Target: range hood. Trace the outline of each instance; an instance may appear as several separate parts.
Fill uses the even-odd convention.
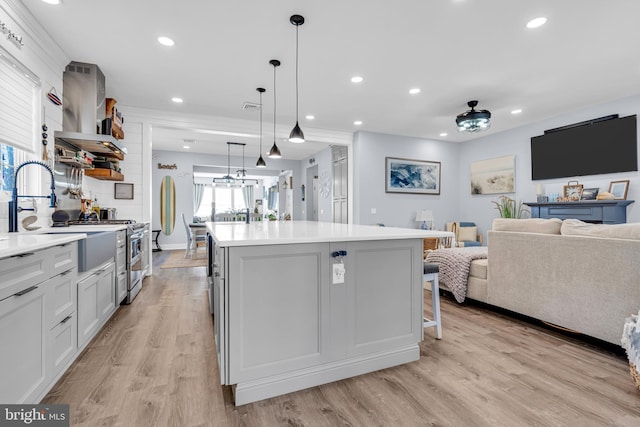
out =
[[[63,77],[63,132],[54,132],[55,139],[82,150],[102,156],[113,157],[123,160],[127,149],[111,135],[100,134],[101,123],[106,114],[105,95],[105,78],[98,65],[72,61],[67,65]]]

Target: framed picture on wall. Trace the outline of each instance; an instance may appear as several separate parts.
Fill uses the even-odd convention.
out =
[[[515,156],[510,155],[501,157],[477,161],[472,162],[470,167],[471,187],[471,194],[494,194],[515,193]]]
[[[134,183],[114,183],[114,199],[134,199]]]
[[[388,193],[409,193],[439,195],[440,191],[441,163],[439,162],[408,159],[385,157],[385,191]]]
[[[615,199],[626,200],[630,181],[628,180],[621,180],[619,181],[614,181],[610,182],[609,193],[613,194]]]

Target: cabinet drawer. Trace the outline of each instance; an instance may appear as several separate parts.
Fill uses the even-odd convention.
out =
[[[47,317],[48,327],[52,328],[58,324],[70,314],[76,311],[77,289],[76,283],[77,279],[76,269],[72,269],[51,279],[46,285],[51,296],[47,303]]]
[[[76,313],[74,312],[67,316],[50,331],[47,346],[48,351],[47,358],[47,375],[49,379],[55,378],[74,356],[77,350],[77,320]]]
[[[54,247],[46,250],[49,254],[52,264],[51,277],[69,270],[75,266],[78,258],[77,249],[77,242],[71,242],[66,244]]]
[[[4,299],[18,292],[40,283],[49,278],[51,274],[50,267],[51,264],[47,258],[51,254],[51,250],[43,250],[21,254],[0,260],[0,276],[2,279],[0,282],[0,300]]]

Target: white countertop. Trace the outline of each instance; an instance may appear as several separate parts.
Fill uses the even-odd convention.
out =
[[[17,233],[0,234],[0,258],[8,257],[67,243],[86,238],[86,234],[82,233],[70,234],[39,234],[27,232],[21,232]]]
[[[304,221],[259,221],[248,224],[235,222],[222,223],[218,222],[207,222],[207,229],[213,236],[215,243],[223,247],[305,243],[328,242],[364,241],[453,236],[451,232],[365,225],[342,224],[322,222]]]
[[[65,227],[58,227],[42,228],[35,231],[37,233],[83,233],[92,232],[111,231],[115,231],[122,230],[127,228],[127,224],[96,224],[92,225],[72,225]]]

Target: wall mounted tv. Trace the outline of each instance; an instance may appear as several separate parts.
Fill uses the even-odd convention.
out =
[[[625,172],[638,170],[637,139],[636,115],[621,118],[617,115],[613,115],[545,131],[544,135],[531,137],[531,152],[532,180],[537,180]]]

